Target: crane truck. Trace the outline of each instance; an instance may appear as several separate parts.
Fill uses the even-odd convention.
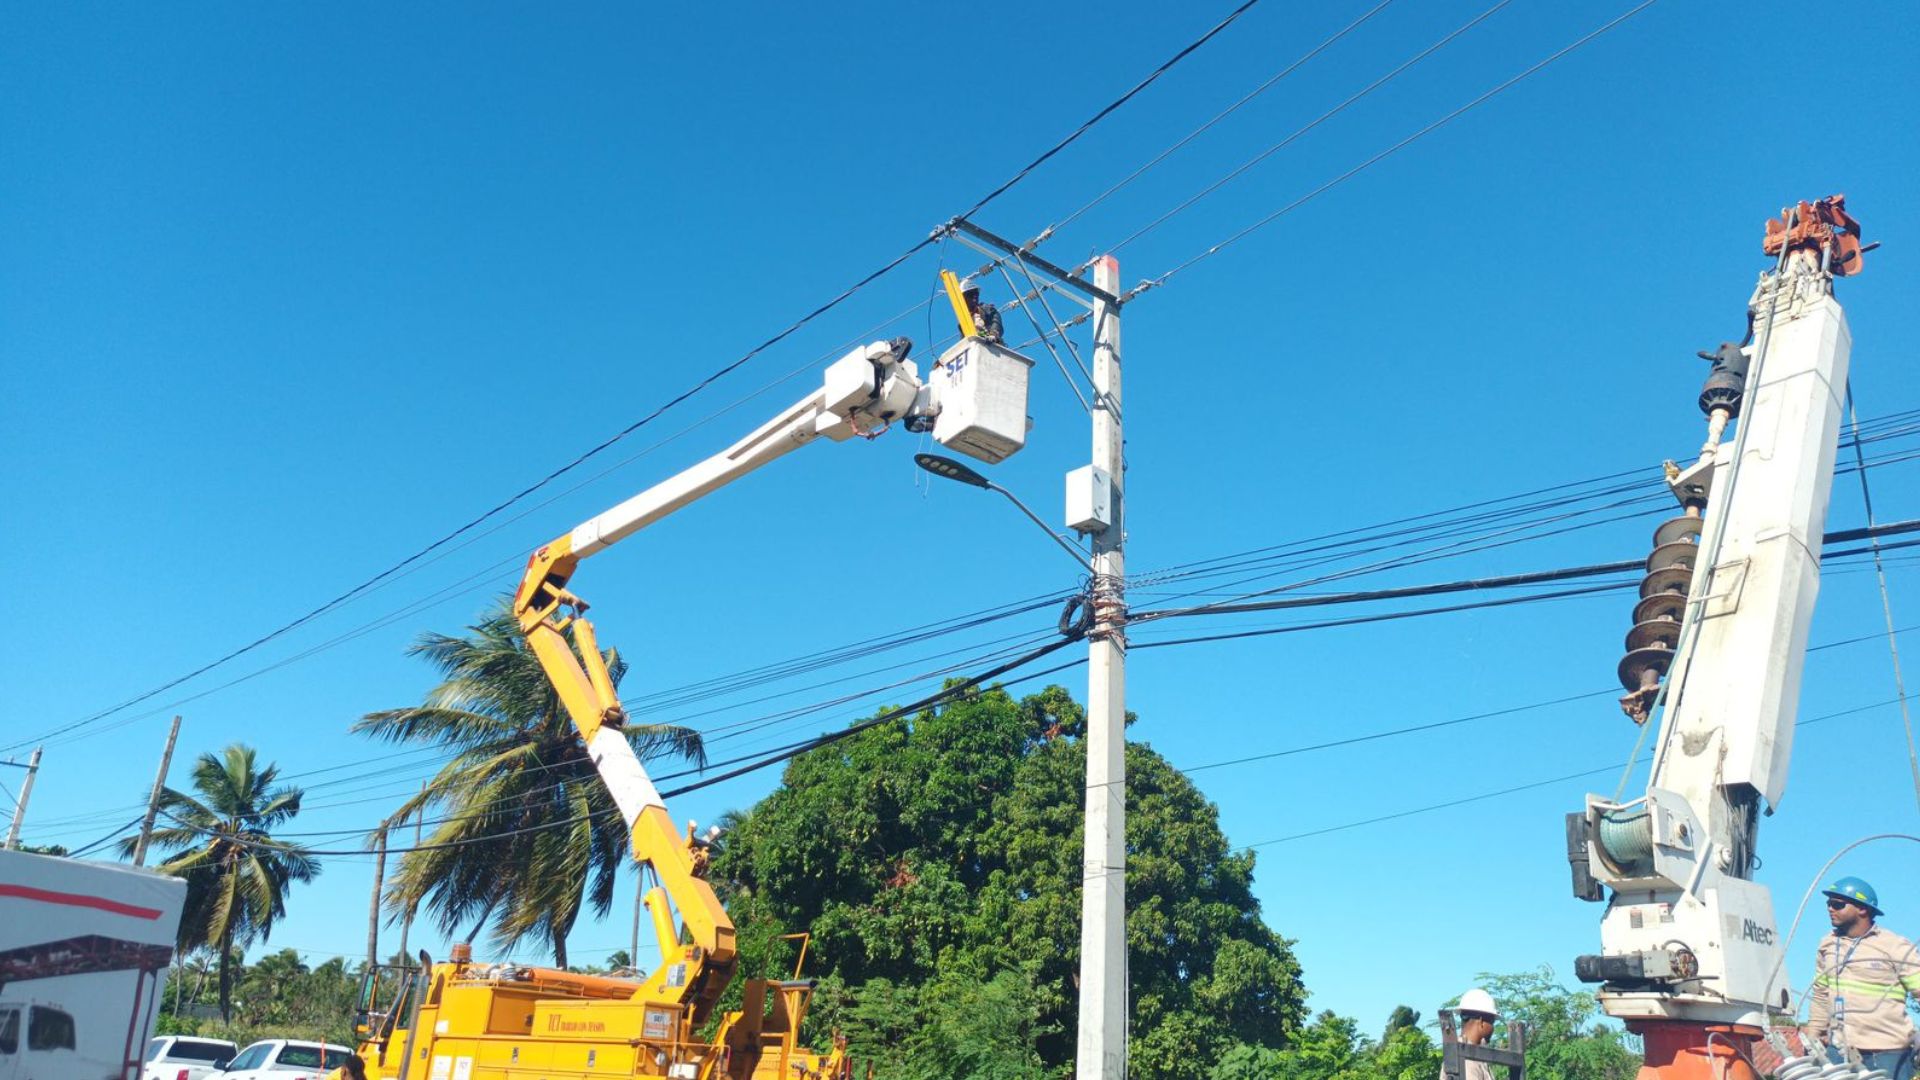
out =
[[[1867,250],[1842,195],[1790,207],[1768,225],[1762,249],[1776,258],[1749,297],[1747,340],[1699,354],[1714,364],[1698,402],[1707,419],[1707,440],[1693,465],[1665,469],[1679,515],[1658,526],[1619,669],[1625,713],[1641,726],[1660,716],[1646,793],[1626,802],[1589,794],[1584,811],[1568,815],[1568,852],[1576,897],[1606,903],[1599,953],[1577,958],[1576,976],[1598,986],[1602,1008],[1644,1039],[1643,1080],[1753,1080],[1752,1049],[1791,1003],[1782,981],[1783,943],[1768,889],[1754,880],[1761,816],[1773,812],[1784,792],[1847,379],[1851,337],[1833,282],[1859,272]]]
[[[734,926],[707,878],[708,842],[677,826],[623,731],[627,718],[586,613],[589,604],[567,588],[580,563],[679,509],[806,444],[876,437],[895,422],[991,465],[1018,451],[1025,444],[1030,360],[982,336],[951,273],[942,276],[962,334],[922,380],[905,338],[859,346],[827,367],[820,387],[726,449],[592,518],[535,550],[513,598],[514,616],[630,830],[633,858],[659,882],[643,893],[663,961],[646,979],[635,981],[511,964],[475,964],[468,946],[455,946],[447,963],[428,959],[385,984],[371,973],[363,993],[360,1054],[374,1080],[548,1080],[555,1077],[660,1077],[711,1080],[830,1078],[852,1076],[843,1039],[822,1053],[799,1047],[798,1036],[810,1002],[811,983],[798,979],[746,979],[741,1009],[715,1013],[739,963]]]

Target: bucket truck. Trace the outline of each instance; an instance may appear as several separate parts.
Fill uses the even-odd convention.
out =
[[[568,1075],[745,1080],[851,1076],[843,1042],[821,1054],[798,1047],[798,1034],[810,1001],[811,982],[759,978],[744,983],[743,1008],[716,1016],[717,1006],[738,964],[734,926],[706,878],[708,842],[678,828],[622,729],[627,721],[581,598],[567,588],[582,561],[752,471],[810,443],[876,437],[896,421],[980,461],[999,462],[1025,445],[1030,360],[979,335],[965,322],[961,336],[922,381],[905,338],[859,346],[826,368],[821,386],[727,449],[601,513],[535,550],[513,599],[513,613],[630,831],[633,857],[658,879],[643,895],[664,961],[640,982],[508,964],[475,964],[467,946],[456,946],[451,962],[408,970],[397,980],[370,977],[364,993],[361,1054],[375,1080],[500,1080]]]
[[[1752,1080],[1749,1049],[1790,1001],[1781,979],[1783,946],[1768,889],[1755,881],[1760,817],[1775,810],[1784,792],[1848,371],[1851,332],[1832,288],[1837,279],[1859,272],[1867,250],[1841,195],[1790,208],[1768,225],[1763,250],[1777,258],[1748,299],[1748,340],[1701,355],[1714,363],[1700,402],[1709,436],[1696,462],[1683,469],[1668,462],[1667,483],[1682,512],[1658,528],[1620,669],[1624,710],[1639,724],[1660,717],[1646,794],[1623,803],[1590,794],[1584,812],[1568,816],[1568,849],[1577,897],[1606,903],[1599,954],[1578,957],[1576,975],[1599,986],[1602,1006],[1645,1040],[1644,1079]]]

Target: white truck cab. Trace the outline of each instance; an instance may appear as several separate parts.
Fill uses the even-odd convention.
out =
[[[112,1062],[91,1062],[78,1054],[75,1019],[71,1013],[57,1006],[31,1001],[0,1001],[0,1080],[52,1080],[63,1077],[111,1079],[115,1074]]]

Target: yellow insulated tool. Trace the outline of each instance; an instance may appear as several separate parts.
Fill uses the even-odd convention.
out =
[[[941,277],[945,290],[951,304],[963,338],[977,337],[978,333],[971,310],[965,300],[959,280],[951,270],[941,270]]]

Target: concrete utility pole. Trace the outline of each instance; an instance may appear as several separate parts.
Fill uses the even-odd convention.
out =
[[[423,783],[421,792],[423,801],[415,818],[414,850],[419,850],[422,844],[425,804],[424,798],[431,783]],[[409,910],[403,919],[398,952],[403,958],[407,956],[407,946],[413,913]]]
[[[1111,478],[1111,524],[1093,535],[1093,627],[1089,634],[1089,685],[1086,714],[1086,772],[1079,1014],[1076,1071],[1077,1080],[1124,1080],[1127,1074],[1127,962],[1125,928],[1125,629],[1127,614],[1124,590],[1124,445],[1122,433],[1120,312],[1118,305],[1096,299],[1093,309],[1094,391],[1092,463]],[[1106,255],[1094,263],[1094,286],[1115,297],[1119,292],[1118,260]]]
[[[158,806],[181,724],[181,717],[177,715],[173,718],[169,734],[152,788],[140,835],[136,843],[132,859],[133,866],[144,866],[144,861],[156,819]]]
[[[372,971],[379,962],[378,935],[390,830],[396,822],[390,818],[380,824],[372,839],[376,849],[376,861],[374,870],[367,942],[367,970]]]
[[[27,766],[27,775],[16,803],[15,810],[4,846],[8,851],[17,849],[19,836],[28,802],[44,747],[36,747]]]

